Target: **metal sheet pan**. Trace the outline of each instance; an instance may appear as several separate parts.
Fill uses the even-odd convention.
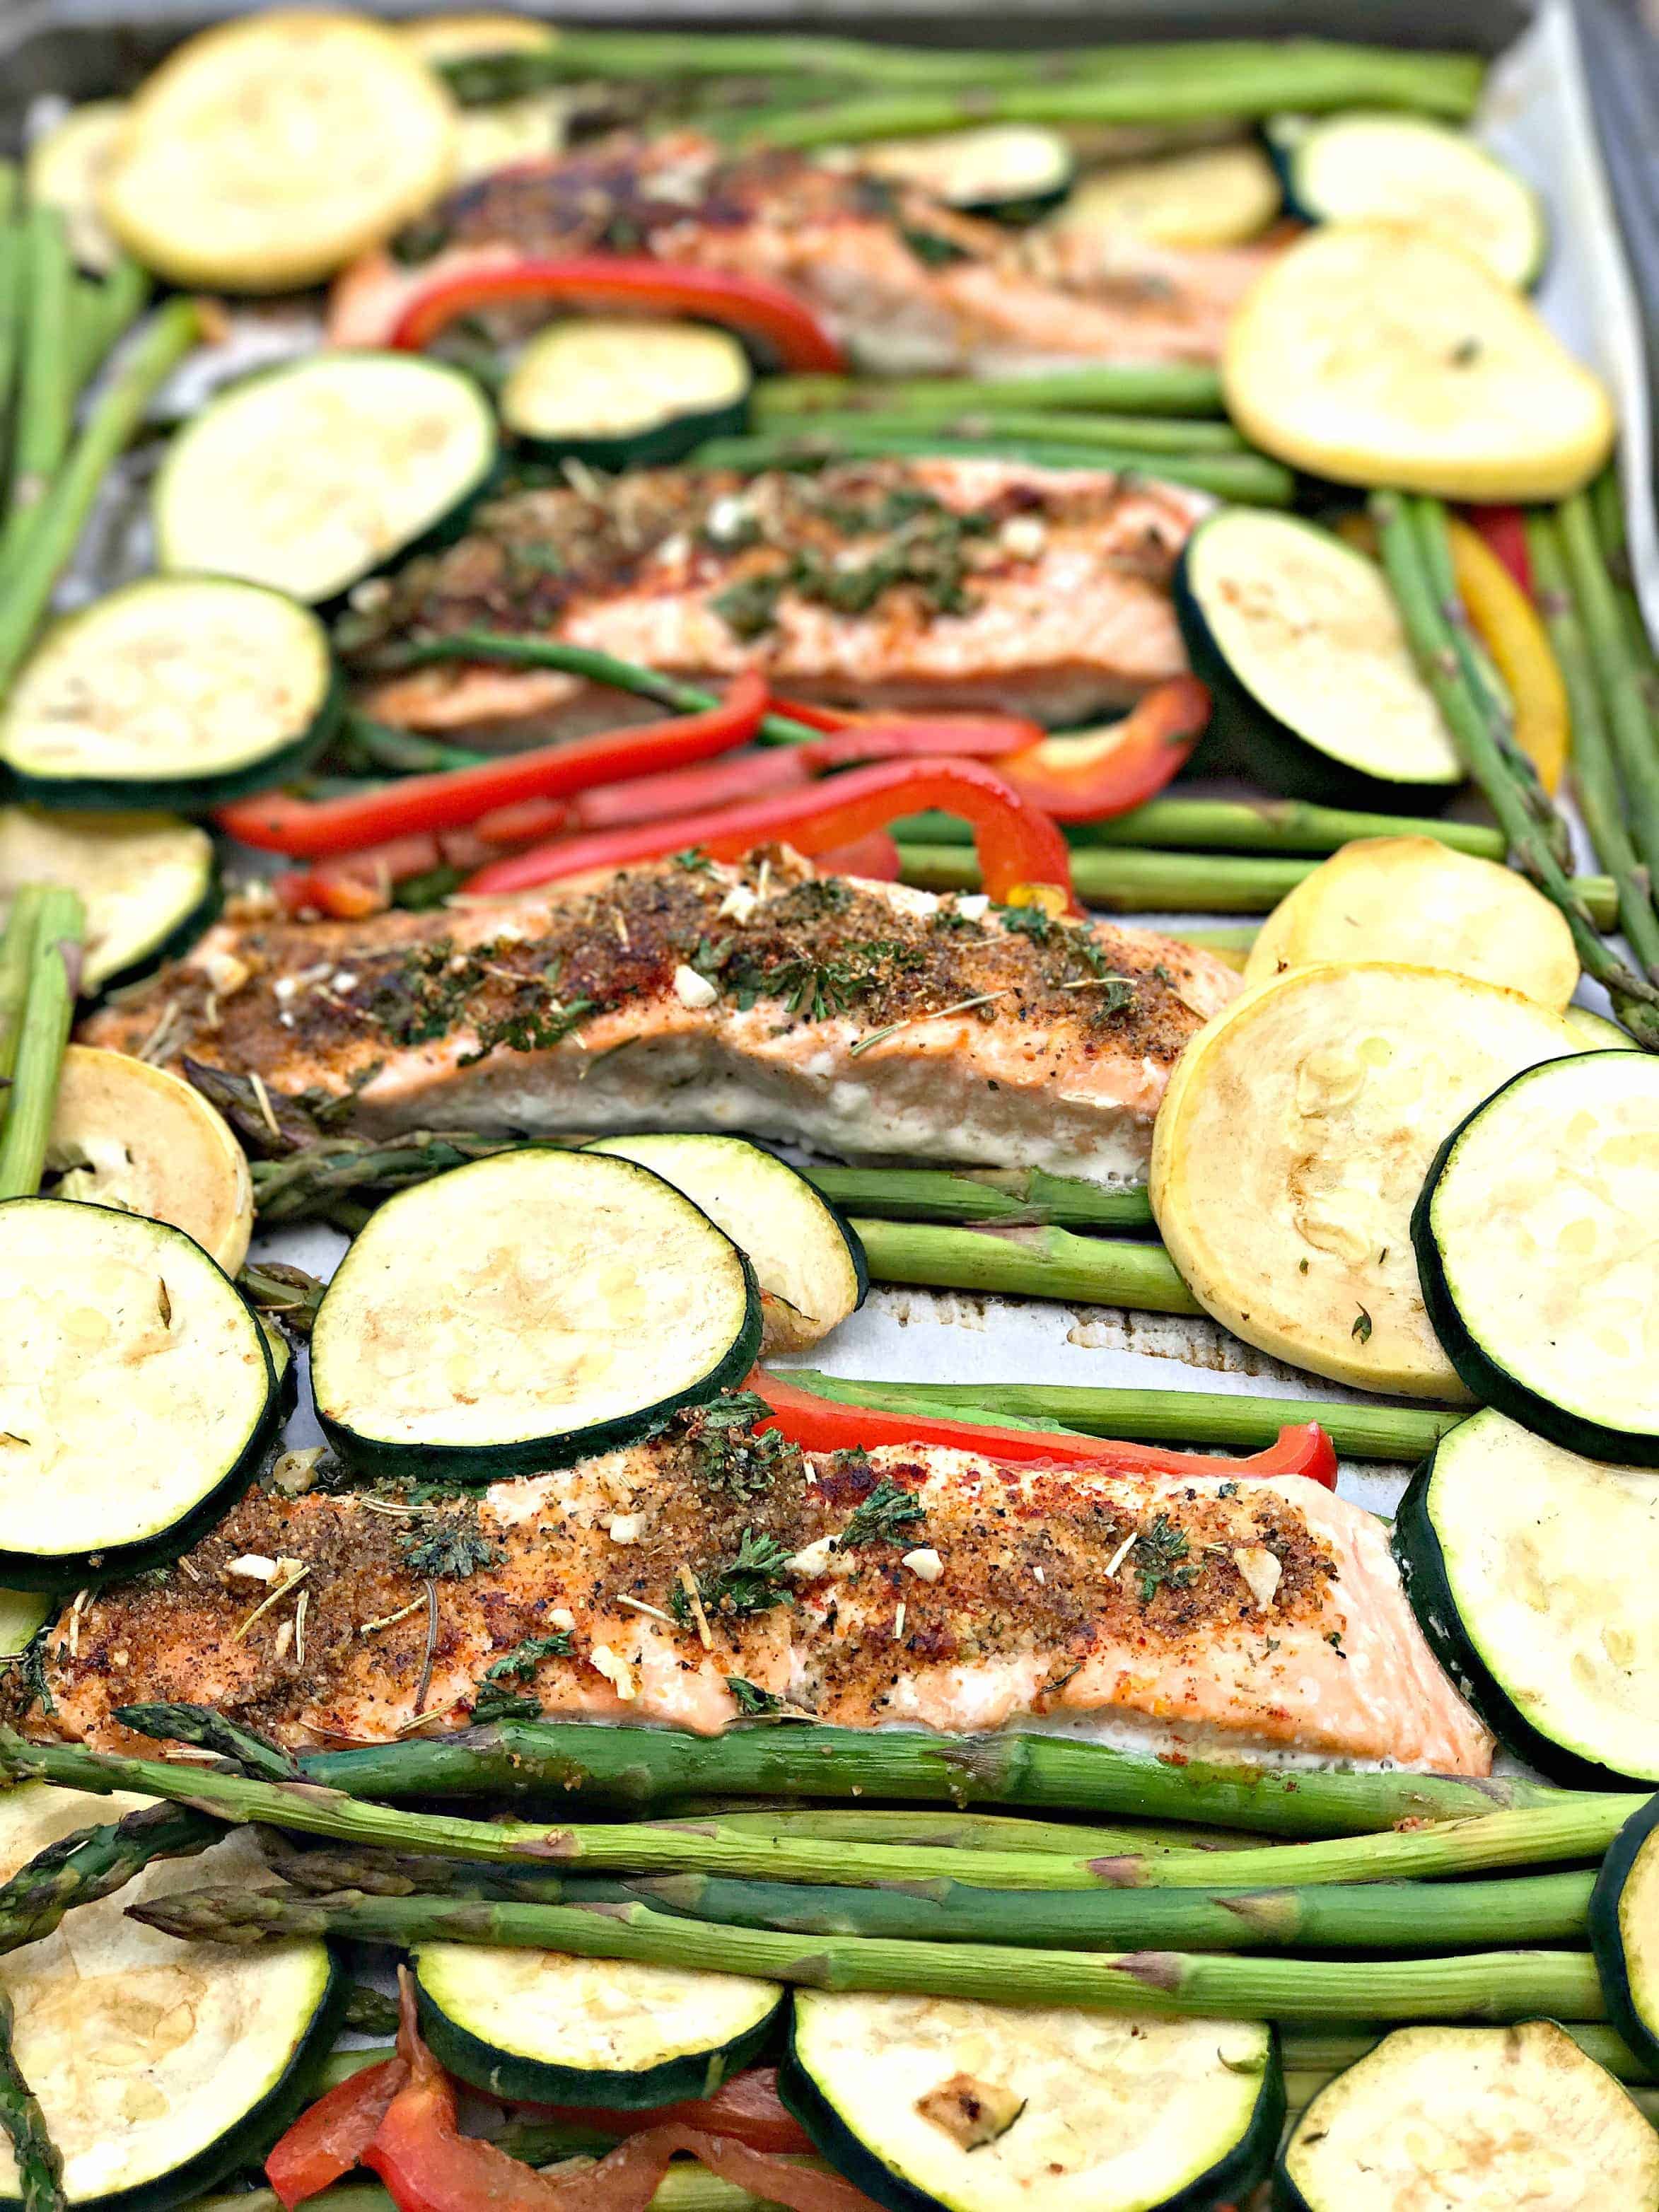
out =
[[[1553,244],[1539,301],[1558,333],[1601,371],[1615,393],[1623,429],[1621,463],[1640,588],[1650,625],[1659,631],[1659,552],[1650,495],[1652,448],[1641,319],[1603,166],[1571,0],[1369,0],[1360,26],[1329,0],[1264,7],[1256,0],[1201,0],[1139,6],[1133,0],[1052,0],[1017,17],[947,0],[882,17],[830,0],[803,7],[754,0],[674,10],[577,3],[562,17],[656,26],[822,25],[890,38],[1054,45],[1114,37],[1362,32],[1377,43],[1468,45],[1497,57],[1480,127],[1491,143],[1536,185],[1548,208]],[[860,1312],[812,1356],[812,1363],[852,1378],[1156,1385],[1360,1398],[1284,1367],[1206,1322],[880,1286]],[[240,8],[161,11],[137,0],[26,0],[0,17],[0,148],[21,145],[31,103],[52,94],[80,99],[121,92],[189,28]],[[258,1251],[326,1274],[344,1247],[334,1232],[313,1228],[260,1240]],[[1397,1498],[1405,1470],[1344,1468],[1344,1492],[1386,1512]],[[105,536],[97,558],[106,581],[134,555]],[[291,1430],[295,1443],[319,1440],[307,1392]]]

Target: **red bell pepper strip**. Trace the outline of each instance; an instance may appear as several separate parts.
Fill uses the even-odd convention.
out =
[[[356,2073],[325,2094],[295,2121],[271,2150],[264,2164],[267,2179],[288,2211],[361,2166],[390,2107],[410,2079],[410,2066],[401,2055]]]
[[[1027,750],[1002,757],[998,769],[1018,792],[1063,823],[1099,820],[1122,813],[1151,799],[1186,763],[1209,722],[1210,693],[1197,679],[1183,675],[1156,687],[1120,722],[1101,732],[1042,737]]]
[[[814,2146],[798,2120],[786,2110],[778,2094],[776,2067],[755,2067],[732,2076],[708,2098],[632,2111],[536,2106],[537,2115],[583,2124],[598,2131],[622,2137],[663,2124],[682,2124],[764,2151],[799,2154],[812,2153]]]
[[[896,842],[884,831],[873,831],[861,838],[815,856],[820,871],[834,875],[852,876],[876,881],[897,882],[902,875],[902,857]]]
[[[1521,509],[1512,505],[1470,507],[1464,511],[1468,521],[1525,592],[1533,595],[1533,580],[1530,561],[1526,542],[1524,517]]]
[[[583,793],[570,805],[568,830],[575,833],[609,829],[702,811],[776,791],[799,788],[811,781],[812,764],[803,748],[759,750],[691,768],[673,769]]]
[[[438,272],[405,303],[390,340],[397,349],[421,349],[451,322],[483,309],[521,301],[577,303],[583,307],[620,305],[715,321],[763,342],[785,369],[839,372],[848,365],[842,347],[812,310],[796,295],[763,278],[639,258],[599,255],[552,258],[528,255],[461,271]]]
[[[1294,1474],[1334,1489],[1338,1462],[1328,1435],[1316,1423],[1285,1426],[1272,1447],[1239,1459],[1194,1455],[1126,1442],[956,1421],[947,1418],[892,1413],[852,1405],[812,1394],[777,1372],[756,1369],[744,1384],[774,1408],[769,1425],[806,1450],[826,1451],[890,1444],[929,1444],[981,1453],[1006,1463],[1083,1466],[1132,1474],[1200,1479],[1215,1476],[1261,1480]]]
[[[876,759],[947,757],[980,758],[1001,762],[1037,744],[1045,734],[1041,726],[1016,717],[954,717],[940,715],[895,718],[874,716],[849,722],[845,727],[799,744],[795,752],[817,771],[836,769]]]
[[[280,792],[264,792],[218,811],[218,826],[246,843],[305,858],[322,858],[358,850],[399,836],[454,830],[507,804],[531,798],[561,798],[602,784],[708,759],[744,743],[754,735],[767,707],[765,680],[752,671],[735,678],[719,706],[694,714],[510,756],[477,767],[405,778],[362,794],[312,803]]]
[[[1078,911],[1072,890],[1069,848],[1054,823],[981,762],[950,760],[892,761],[855,770],[805,792],[787,792],[710,813],[550,843],[485,867],[466,883],[468,894],[503,894],[526,890],[573,874],[657,858],[693,845],[716,860],[735,860],[759,844],[785,841],[808,855],[830,851],[908,813],[939,806],[972,822],[984,887],[998,902],[1020,903],[1048,887],[1071,911]]]

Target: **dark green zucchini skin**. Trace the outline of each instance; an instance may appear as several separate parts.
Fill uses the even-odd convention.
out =
[[[1438,1532],[1433,1523],[1428,1499],[1436,1457],[1431,1454],[1414,1472],[1395,1515],[1391,1546],[1413,1614],[1443,1668],[1507,1749],[1556,1784],[1571,1789],[1626,1790],[1653,1787],[1654,1778],[1629,1776],[1584,1758],[1542,1734],[1513,1702],[1466,1632],[1451,1587]]]
[[[515,450],[524,457],[550,464],[572,459],[605,472],[618,473],[629,469],[665,466],[682,460],[707,441],[747,434],[750,414],[749,394],[726,405],[678,415],[647,430],[617,436],[540,438],[513,432]]]
[[[774,2039],[785,2002],[783,1992],[770,2012],[751,2029],[723,2046],[685,2055],[636,2072],[605,2071],[562,2065],[505,2051],[478,2038],[441,2010],[416,1975],[416,1992],[422,2032],[434,2053],[448,2070],[485,2094],[508,2100],[624,2111],[645,2110],[709,2096],[728,2078],[758,2060]]]
[[[887,2212],[960,2212],[886,2167],[851,2130],[797,2056],[792,2021],[789,2041],[778,2075],[779,2097],[829,2163]],[[1241,2201],[1269,2174],[1284,2125],[1286,2109],[1280,2048],[1275,2030],[1268,2064],[1249,2127],[1231,2151],[1212,2167],[1145,2212],[1217,2212],[1218,2206]],[[1118,2208],[1103,2204],[1100,2212],[1118,2212]]]
[[[75,2201],[73,2212],[169,2212],[190,2203],[244,2167],[256,2167],[313,2096],[317,2072],[340,2031],[351,1983],[333,1946],[330,1946],[330,1973],[311,2023],[295,2051],[289,2066],[263,2102],[251,2111],[237,2114],[224,2135],[173,2170],[141,2185]],[[22,2199],[0,2196],[0,2212],[23,2212]]]
[[[739,1253],[748,1297],[744,1328],[722,1360],[690,1390],[627,1415],[575,1431],[501,1443],[455,1446],[401,1443],[362,1437],[317,1407],[320,1425],[336,1454],[355,1470],[382,1477],[489,1483],[508,1477],[546,1472],[630,1445],[652,1433],[679,1407],[702,1403],[740,1382],[754,1366],[760,1347],[763,1319],[754,1273],[746,1255]]]
[[[1626,1822],[1606,1854],[1592,1892],[1589,1917],[1589,1939],[1611,2023],[1650,2069],[1659,2073],[1659,2032],[1642,2015],[1632,1989],[1627,1960],[1620,1933],[1619,1909],[1623,1889],[1641,1850],[1659,1825],[1659,1795],[1656,1795]],[[1659,1992],[1655,1993],[1656,2014],[1659,2014]]]
[[[1326,755],[1276,717],[1240,682],[1219,647],[1189,577],[1191,540],[1177,563],[1173,586],[1174,605],[1192,671],[1212,693],[1212,712],[1208,729],[1187,768],[1191,775],[1237,775],[1284,796],[1339,808],[1419,816],[1442,813],[1460,788],[1457,785],[1396,781],[1372,777]]]
[[[52,811],[121,811],[139,805],[188,817],[198,816],[235,799],[295,780],[326,746],[333,734],[344,704],[344,684],[337,665],[331,665],[328,687],[308,726],[288,743],[242,768],[216,775],[178,778],[155,777],[145,780],[94,777],[35,777],[14,767],[9,771],[13,793],[19,801]],[[147,956],[143,966],[165,955]]]
[[[87,996],[88,1003],[96,1005],[111,993],[145,976],[167,962],[179,958],[191,951],[218,918],[225,899],[222,881],[216,866],[201,898],[150,949],[102,980]]]
[[[1434,1194],[1455,1146],[1469,1125],[1508,1091],[1535,1071],[1524,1068],[1472,1110],[1443,1143],[1431,1165],[1412,1215],[1411,1233],[1425,1308],[1436,1335],[1461,1380],[1477,1399],[1551,1442],[1583,1456],[1617,1463],[1659,1468],[1659,1435],[1608,1428],[1583,1415],[1567,1412],[1528,1389],[1477,1342],[1466,1328],[1452,1297],[1431,1219]]]

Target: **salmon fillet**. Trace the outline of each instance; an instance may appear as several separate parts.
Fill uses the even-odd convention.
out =
[[[691,856],[507,899],[428,914],[388,913],[359,923],[290,923],[260,916],[226,919],[188,957],[83,1024],[84,1039],[170,1065],[186,1058],[264,1082],[271,1091],[351,1100],[349,1126],[370,1134],[426,1126],[508,1133],[738,1129],[863,1158],[919,1156],[986,1165],[1034,1165],[1104,1182],[1144,1178],[1153,1116],[1174,1060],[1191,1034],[1240,988],[1237,976],[1208,954],[1158,935],[1099,922],[1072,925],[884,883],[815,875],[799,857],[778,848],[726,867]]]
[[[1032,1719],[1157,1748],[1392,1762],[1474,1775],[1489,1771],[1492,1741],[1437,1665],[1406,1603],[1381,1522],[1304,1477],[1231,1481],[1003,1465],[975,1454],[921,1445],[815,1455],[691,1412],[650,1443],[472,1494],[418,1502],[394,1485],[368,1493],[287,1497],[257,1489],[165,1577],[110,1585],[64,1614],[47,1637],[45,1701],[29,1727],[113,1749],[134,1747],[114,1709],[149,1700],[206,1702],[297,1747],[371,1741],[487,1719],[503,1696],[550,1717],[659,1723],[708,1735],[773,1701],[827,1723],[967,1732]],[[289,1592],[248,1625],[256,1606],[287,1584]]]
[[[811,306],[860,367],[874,373],[1003,374],[1099,362],[1215,361],[1233,307],[1279,249],[1278,243],[1180,251],[1124,236],[1104,240],[1041,229],[1023,234],[956,212],[917,187],[782,149],[730,156],[696,134],[680,132],[653,140],[612,139],[546,162],[520,165],[465,185],[413,224],[392,246],[354,264],[335,284],[328,335],[340,345],[385,345],[409,301],[428,283],[526,253],[564,257],[605,252],[768,278]]]
[[[688,678],[714,679],[758,666],[785,692],[852,706],[1006,710],[1056,724],[1082,722],[1182,672],[1187,665],[1169,591],[1175,564],[1191,530],[1213,504],[1204,494],[1105,471],[1051,471],[1001,460],[938,459],[846,465],[818,473],[734,474],[674,468],[605,478],[581,471],[571,485],[513,492],[485,503],[463,538],[358,590],[336,639],[371,714],[405,726],[544,735],[640,720],[655,710],[562,673],[455,662],[403,673],[412,646],[471,628],[559,638]]]

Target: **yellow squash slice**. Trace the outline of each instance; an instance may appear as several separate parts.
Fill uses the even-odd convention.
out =
[[[35,202],[58,208],[64,216],[72,256],[82,269],[101,275],[112,269],[120,252],[104,220],[100,204],[105,180],[127,118],[127,103],[116,99],[78,105],[30,147],[24,173],[29,197]]]
[[[1085,230],[1092,235],[1117,232],[1172,247],[1216,247],[1243,242],[1258,235],[1279,213],[1282,190],[1272,163],[1255,142],[1242,142],[1170,155],[1159,159],[1122,165],[1081,182],[1053,221],[1055,228]]]
[[[1247,436],[1281,459],[1333,480],[1484,501],[1554,500],[1583,487],[1607,459],[1615,434],[1613,410],[1601,382],[1567,352],[1530,306],[1475,258],[1434,234],[1390,223],[1347,223],[1312,230],[1267,269],[1232,319],[1222,366],[1229,411]]]

